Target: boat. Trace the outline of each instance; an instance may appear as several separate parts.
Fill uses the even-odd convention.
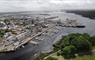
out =
[[[77,20],[73,20],[67,19],[66,20],[64,23],[64,27],[68,27],[77,28],[85,28],[85,25],[80,24],[82,23],[77,22]]]

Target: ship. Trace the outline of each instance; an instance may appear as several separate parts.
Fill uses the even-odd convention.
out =
[[[66,19],[64,23],[64,26],[67,27],[80,28],[85,28],[85,25],[83,25],[76,20],[74,20]]]

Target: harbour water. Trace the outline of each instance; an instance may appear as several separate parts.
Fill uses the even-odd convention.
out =
[[[71,33],[87,33],[91,35],[95,35],[95,25],[94,27],[95,23],[95,22],[94,18],[93,20],[89,18],[83,17],[80,15],[79,15],[72,13],[58,12],[50,12],[49,14],[53,16],[59,16],[59,17],[61,20],[62,23],[65,19],[66,21],[66,18],[72,19],[76,20],[86,26],[85,28],[71,28],[65,27],[57,34],[52,37],[49,37],[52,39],[46,39],[42,41],[37,45],[34,45],[29,43],[24,47],[26,48],[23,48],[19,49],[14,52],[5,53],[0,55],[0,60],[32,60],[33,55],[39,52],[43,51],[45,54],[45,52],[49,52],[53,50],[53,47],[52,46],[54,42],[60,39],[59,36],[62,35],[68,34]]]

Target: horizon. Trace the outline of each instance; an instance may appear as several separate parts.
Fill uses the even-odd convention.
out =
[[[56,10],[61,10],[59,9],[68,10],[95,10],[94,4],[95,6],[95,1],[93,0],[26,0],[28,1],[24,0],[1,0],[0,3],[0,12],[12,12],[27,11],[46,11],[51,10],[49,11]]]

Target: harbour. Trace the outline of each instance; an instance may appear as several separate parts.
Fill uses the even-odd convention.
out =
[[[30,44],[30,46],[34,46],[30,48],[29,46],[28,49],[26,48],[27,46],[24,47],[24,48],[22,48],[21,50],[18,49],[16,52],[8,53],[8,55],[7,54],[2,56],[0,56],[0,59],[5,59],[5,60],[8,60],[8,59],[11,60],[12,59],[13,60],[13,59],[18,59],[19,60],[22,59],[22,60],[25,60],[26,59],[26,60],[29,59],[29,57],[33,56],[34,54],[36,54],[38,51],[42,51],[43,50],[43,52],[48,52],[47,50],[51,50],[49,52],[52,51],[53,48],[52,45],[55,40],[53,39],[51,40],[51,39],[43,40],[39,44],[35,45],[35,44],[32,44],[32,45]],[[84,33],[85,32],[85,33],[88,33],[92,35],[94,35],[93,31],[94,32],[93,29],[94,29],[93,23],[94,24],[94,21],[88,19],[88,18],[81,17],[77,15],[70,16],[70,13],[69,16],[68,16],[68,14],[66,15],[66,13],[63,13],[63,16],[67,18],[66,16],[68,16],[70,18],[70,17],[74,17],[77,16],[77,19],[82,21],[81,22],[83,22],[86,27],[85,28],[72,28],[70,27],[68,28],[68,27],[63,27],[64,28],[64,30],[62,30],[62,32],[59,33],[63,33],[63,35],[68,34],[68,33],[79,32],[79,33]],[[37,49],[37,51],[35,53],[33,53],[35,51],[35,49]],[[26,55],[30,53],[30,56]],[[21,56],[27,56],[27,57],[21,57]],[[17,54],[14,54],[14,53],[17,53]],[[4,57],[7,57],[7,58],[4,58]],[[17,51],[19,52],[18,54]],[[64,20],[65,18],[63,18]],[[89,23],[90,21],[91,23]],[[93,28],[91,26],[93,26]],[[43,45],[42,43],[44,43]],[[48,47],[47,49],[46,47]],[[21,52],[22,50],[23,52]],[[9,56],[11,56],[10,58]],[[30,58],[31,60],[32,58]],[[61,12],[62,15],[62,12]],[[34,49],[32,50],[32,49]],[[24,52],[24,51],[26,51]],[[33,55],[32,54],[33,53]],[[72,14],[71,14],[72,15]],[[65,16],[64,15],[65,15]],[[58,36],[58,35],[57,36]],[[48,42],[48,43],[47,42]],[[47,44],[46,43],[47,43]],[[35,48],[35,49],[34,48]],[[23,50],[24,50],[24,51]],[[31,52],[31,53],[30,52]],[[2,57],[2,58],[1,57]],[[19,58],[20,57],[20,58]]]

